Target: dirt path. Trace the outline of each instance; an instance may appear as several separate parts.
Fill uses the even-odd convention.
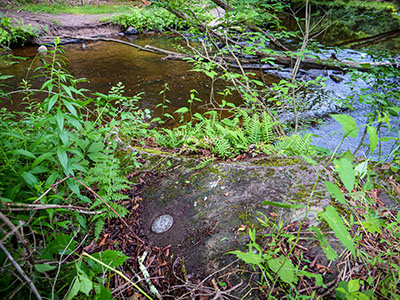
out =
[[[52,42],[54,37],[83,36],[89,37],[102,36],[109,36],[118,34],[121,30],[118,26],[114,25],[109,21],[101,21],[103,20],[112,18],[113,14],[84,15],[68,14],[60,14],[56,15],[44,13],[20,12],[4,10],[0,9],[1,14],[6,17],[10,17],[16,21],[14,22],[22,22],[26,25],[30,24],[40,30],[40,37],[35,38],[33,42],[39,44]]]

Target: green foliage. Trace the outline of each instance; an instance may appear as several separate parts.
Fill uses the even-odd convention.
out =
[[[111,299],[111,292],[104,287],[102,276],[104,271],[93,262],[89,262],[90,268],[81,260],[74,260],[79,242],[84,235],[99,237],[106,219],[125,216],[128,212],[119,202],[127,197],[120,190],[130,189],[129,183],[121,171],[121,163],[115,156],[117,143],[111,136],[117,134],[120,139],[130,130],[142,136],[146,128],[143,121],[148,115],[135,107],[139,97],[123,97],[123,85],[117,85],[106,95],[97,93],[94,100],[85,89],[78,87],[83,80],[74,78],[65,69],[63,53],[56,40],[55,47],[41,54],[42,65],[35,70],[35,76],[41,76],[43,83],[39,90],[31,90],[29,82],[25,81],[22,92],[27,107],[25,111],[12,113],[3,108],[0,111],[0,204],[3,209],[6,203],[20,207],[28,205],[64,205],[66,208],[52,208],[35,211],[26,210],[12,216],[18,221],[22,229],[31,232],[30,238],[36,242],[29,245],[30,259],[41,259],[45,263],[33,264],[29,276],[43,295],[68,294],[67,298],[71,299],[80,293],[87,296],[95,290],[97,299]],[[120,253],[106,251],[101,255],[95,256],[116,268],[127,259]],[[23,245],[19,244],[16,249],[9,234],[3,241],[7,248],[11,248],[15,259],[24,264],[27,259],[21,250]],[[15,280],[13,272],[7,270],[7,276],[0,278],[0,286],[5,296],[15,292],[10,282]],[[23,287],[16,292],[15,297],[24,298],[29,297],[29,287]],[[95,210],[95,214],[88,217],[82,212]],[[4,264],[6,257],[1,254],[0,263]],[[88,103],[94,103],[92,110],[87,110]],[[0,91],[2,99],[8,97],[4,91]],[[139,165],[133,152],[133,164]],[[118,113],[112,104],[120,105]],[[118,215],[111,211],[109,207],[113,208]],[[8,232],[3,231],[2,239]]]
[[[340,241],[353,255],[354,256],[356,255],[355,250],[355,246],[351,237],[343,221],[339,215],[334,207],[330,206],[328,206],[325,210],[325,212],[319,214],[320,217],[324,219],[333,230],[335,234],[335,235]]]
[[[269,154],[275,154],[280,153],[289,155],[305,153],[308,153],[310,140],[308,136],[292,135],[293,136],[279,138],[273,133],[273,129],[276,124],[266,112],[262,112],[261,116],[255,113],[251,117],[246,110],[238,110],[233,118],[219,119],[216,111],[210,111],[203,115],[196,113],[193,121],[184,123],[179,127],[172,129],[163,129],[161,132],[157,130],[153,133],[157,143],[162,146],[168,148],[181,148],[183,151],[188,150],[194,152],[198,152],[201,150],[207,150],[221,158],[232,157],[241,153],[250,152],[259,152]],[[182,114],[189,114],[189,109],[182,110],[182,108],[175,112]]]
[[[30,25],[25,25],[21,22],[14,21],[18,23],[17,25],[13,25],[13,21],[11,18],[7,17],[3,17],[0,12],[0,45],[10,46],[12,44],[23,44],[28,41],[30,41],[35,37],[39,35],[38,29],[29,24]]]
[[[363,282],[358,279],[353,279],[355,280],[351,280],[348,282],[339,282],[338,286],[336,289],[336,299],[341,300],[363,300],[376,299],[374,296],[373,290],[367,290],[363,292],[360,292],[360,283],[363,284]]]
[[[140,32],[154,30],[161,32],[167,30],[171,28],[178,29],[182,27],[182,23],[177,19],[177,17],[166,10],[161,8],[146,7],[142,8],[133,7],[129,9],[129,13],[120,14],[116,16],[114,16],[112,20],[115,24],[123,26],[124,28],[133,27]]]

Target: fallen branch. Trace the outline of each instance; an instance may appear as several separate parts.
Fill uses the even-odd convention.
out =
[[[35,204],[15,203],[10,202],[6,203],[7,210],[12,211],[24,211],[33,210],[54,209],[65,209],[75,211],[79,213],[91,215],[101,214],[105,212],[104,210],[100,211],[90,211],[89,209],[82,207],[70,205],[47,204]]]
[[[343,61],[332,59],[322,60],[306,57],[301,60],[300,67],[308,69],[325,69],[345,71],[345,69],[354,69],[365,72],[371,69],[367,66],[374,67],[392,67],[400,69],[400,64],[387,61],[381,62],[363,62]],[[143,47],[132,43],[121,40],[110,38],[98,38],[82,37],[80,36],[76,37],[68,36],[68,38],[78,39],[92,41],[99,41],[114,42],[137,48],[138,50],[149,52],[160,55],[167,55],[164,59],[177,60],[182,60],[186,58],[193,58],[192,55],[171,51],[148,45]],[[262,51],[257,51],[258,58],[250,59],[240,59],[240,62],[243,67],[247,69],[246,65],[260,66],[260,59],[265,58],[270,58],[274,63],[288,67],[292,67],[295,63],[296,59],[284,54],[268,54]],[[229,67],[239,67],[234,57],[218,57],[213,60],[219,64],[222,60],[229,63]]]
[[[3,243],[0,242],[0,247],[6,255],[18,272],[28,284],[34,294],[38,300],[41,300],[42,298],[39,293],[35,286],[31,280],[26,274],[23,270],[8,251],[3,244]]]

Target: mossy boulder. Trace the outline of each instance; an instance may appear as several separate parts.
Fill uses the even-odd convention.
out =
[[[200,170],[196,169],[199,160],[191,159],[170,158],[171,166],[163,175],[144,189],[142,196],[144,203],[144,210],[142,214],[142,224],[146,235],[151,245],[163,247],[171,245],[175,254],[184,257],[186,268],[189,273],[209,272],[222,266],[229,258],[225,253],[230,250],[241,248],[247,243],[247,228],[258,222],[259,213],[288,221],[304,218],[306,209],[302,208],[295,210],[285,209],[263,204],[265,201],[306,205],[321,166],[311,166],[300,157],[272,157],[244,162],[222,163],[214,163]],[[315,215],[329,204],[330,198],[319,182],[313,196],[310,200],[310,209],[308,217],[315,222]],[[174,224],[167,232],[160,234],[155,233],[151,230],[152,222],[163,213],[174,217]]]

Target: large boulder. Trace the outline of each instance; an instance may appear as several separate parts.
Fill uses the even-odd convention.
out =
[[[164,247],[171,245],[175,255],[184,258],[187,271],[194,274],[208,273],[218,269],[227,262],[227,251],[237,249],[243,249],[247,242],[247,227],[257,223],[258,211],[268,216],[273,215],[280,219],[290,222],[303,218],[306,210],[302,208],[292,210],[266,205],[265,201],[282,203],[305,204],[312,190],[321,166],[312,167],[301,158],[295,157],[273,157],[253,160],[248,162],[218,163],[210,165],[200,170],[196,168],[198,161],[194,160],[185,160],[173,168],[143,191],[144,210],[141,215],[144,232],[152,246]],[[316,213],[320,211],[329,204],[330,199],[320,182],[311,200],[308,215],[310,222],[314,222]],[[154,221],[162,215],[173,216],[174,222],[171,228],[163,233],[156,233],[151,230]]]

